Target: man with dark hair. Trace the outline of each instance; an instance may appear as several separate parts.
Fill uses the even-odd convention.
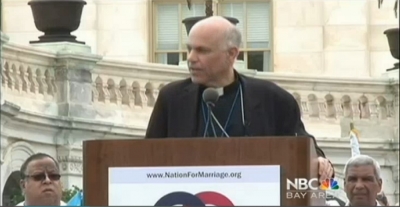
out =
[[[38,153],[29,157],[22,165],[20,171],[21,175],[21,179],[20,183],[23,193],[25,197],[25,201],[18,204],[17,206],[54,206],[67,205],[61,201],[62,192],[62,188],[60,180],[61,176],[59,172],[60,168],[58,162],[54,158],[47,154],[43,153]]]

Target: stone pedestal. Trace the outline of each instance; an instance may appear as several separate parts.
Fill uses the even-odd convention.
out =
[[[66,116],[84,118],[95,118],[95,111],[92,105],[92,71],[96,64],[103,57],[92,54],[90,46],[75,43],[63,42],[58,43],[48,43],[32,44],[33,47],[44,49],[56,53],[57,55],[54,66],[55,76],[57,91],[58,114],[61,116]]]

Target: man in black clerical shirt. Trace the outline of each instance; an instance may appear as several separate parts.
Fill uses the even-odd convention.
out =
[[[193,26],[189,34],[187,47],[189,52],[187,60],[191,78],[173,82],[163,87],[160,91],[150,119],[145,138],[174,138],[207,137],[280,136],[308,136],[314,138],[307,133],[302,122],[298,104],[292,95],[277,85],[269,81],[247,77],[236,72],[233,65],[239,53],[241,42],[241,33],[237,28],[223,17],[213,16],[200,21]],[[319,172],[322,179],[331,178],[334,173],[333,167],[317,144],[315,143],[317,153],[319,157]],[[207,88],[213,88],[219,92],[219,98],[212,108],[212,118],[202,97],[203,91]]]

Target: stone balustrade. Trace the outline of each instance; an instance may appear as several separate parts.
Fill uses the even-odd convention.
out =
[[[32,47],[20,46],[7,43],[7,45],[3,45],[2,58],[2,72],[1,70],[2,91],[6,97],[12,101],[20,102],[20,100],[32,100],[44,102],[54,102],[56,98],[57,90],[55,83],[54,68],[51,67],[54,63],[55,54],[49,52],[38,50]]]
[[[261,72],[246,69],[245,74],[253,77],[270,80],[283,87],[293,94],[299,105],[302,113],[303,119],[323,121],[329,123],[339,123],[342,118],[347,118],[355,120],[367,120],[385,122],[394,122],[395,110],[395,91],[396,85],[390,84],[390,79],[385,77],[379,78],[344,78],[303,76],[299,74],[285,74]],[[182,67],[148,63],[139,63],[104,60],[99,60],[91,71],[92,81],[92,103],[97,113],[94,119],[103,120],[111,120],[123,124],[137,124],[145,126],[160,89],[169,82],[188,77],[188,71]],[[56,83],[56,76],[64,71],[57,65],[57,52],[26,46],[15,45],[2,38],[3,43],[2,62],[2,89],[5,100],[19,104],[28,110],[53,115],[58,115],[56,102],[62,98]],[[138,123],[139,117],[142,121]]]

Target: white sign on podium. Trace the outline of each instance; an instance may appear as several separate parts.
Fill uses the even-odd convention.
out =
[[[117,167],[109,168],[109,190],[108,206],[211,206],[277,206],[281,205],[281,173],[280,166],[200,166],[198,167]]]

